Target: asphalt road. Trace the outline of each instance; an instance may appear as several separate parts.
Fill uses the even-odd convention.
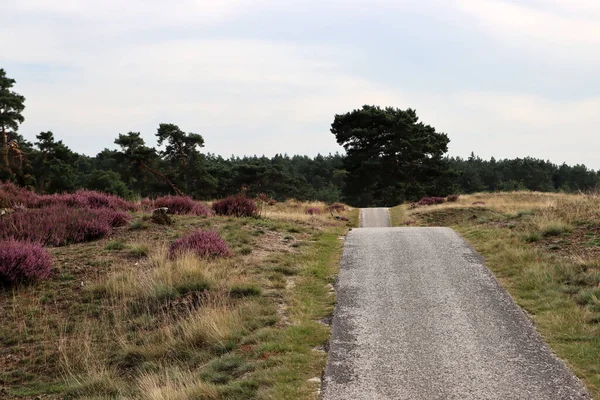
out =
[[[334,316],[328,363],[325,371],[322,395],[325,400],[355,400],[366,399],[422,400],[446,399],[467,400],[502,399],[544,400],[591,399],[578,380],[542,341],[529,320],[483,264],[482,258],[470,248],[458,234],[448,228],[362,228],[352,230],[346,239],[337,288],[338,301]],[[388,216],[382,211],[362,210],[361,221],[367,225],[375,221],[378,227]]]
[[[360,227],[392,227],[391,222],[389,214],[389,210],[386,208],[365,208],[360,210]]]

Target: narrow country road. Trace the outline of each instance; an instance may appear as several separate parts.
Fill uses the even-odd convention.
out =
[[[541,339],[528,319],[484,265],[481,257],[471,249],[457,233],[447,228],[389,228],[389,217],[386,209],[361,209],[361,228],[352,230],[346,239],[337,289],[338,300],[333,320],[332,337],[323,386],[323,399],[328,400],[392,399],[397,400],[432,400],[437,399],[474,400],[495,399],[552,400],[591,399],[576,377],[551,352]]]

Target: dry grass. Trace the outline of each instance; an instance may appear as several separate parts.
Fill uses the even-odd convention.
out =
[[[165,371],[161,374],[144,374],[138,379],[137,384],[139,391],[139,399],[148,400],[195,400],[199,399],[210,400],[216,400],[222,398],[218,389],[214,385],[205,383],[199,376],[190,371],[182,371],[177,369],[172,371]]]
[[[184,342],[194,346],[223,346],[230,340],[241,333],[244,327],[244,323],[241,311],[238,307],[233,307],[227,304],[224,298],[192,309],[182,322],[180,326]]]
[[[272,219],[284,221],[306,223],[314,223],[324,225],[331,224],[331,219],[332,213],[328,210],[326,202],[302,202],[292,199],[284,202],[278,203],[272,206],[267,206],[265,212],[265,216]],[[320,214],[311,215],[307,213],[307,210],[311,208],[321,210]],[[346,216],[347,212],[341,213],[333,211],[333,215],[342,215]],[[350,213],[354,209],[348,206],[346,208]]]

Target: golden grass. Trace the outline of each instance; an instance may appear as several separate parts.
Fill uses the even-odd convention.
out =
[[[204,288],[227,288],[232,282],[239,283],[245,275],[244,266],[231,259],[223,259],[209,260],[201,259],[191,253],[180,254],[175,260],[168,257],[168,247],[164,245],[150,251],[148,258],[138,262],[140,269],[132,269],[111,274],[106,281],[90,287],[90,291],[108,293],[111,297],[126,299],[154,298],[164,293],[179,291],[200,290]]]
[[[165,371],[160,374],[144,374],[138,379],[137,384],[140,393],[138,397],[141,400],[195,400],[199,399],[208,400],[214,400],[222,398],[217,388],[213,385],[202,381],[197,375],[190,371],[184,371],[177,369],[170,371]]]
[[[264,214],[267,218],[284,221],[306,223],[316,223],[322,225],[330,223],[331,217],[331,213],[328,209],[326,203],[322,202],[302,202],[292,199],[284,202],[278,203],[272,206],[267,206],[264,212]],[[353,207],[346,206],[346,212],[339,213],[334,211],[333,214],[347,216],[347,212],[353,210]],[[320,213],[311,215],[306,212],[311,208],[320,210]]]
[[[214,345],[221,346],[225,345],[227,341],[240,334],[243,329],[244,323],[240,308],[228,305],[223,301],[217,301],[209,305],[204,304],[191,310],[182,323],[180,324],[183,340],[193,346]]]

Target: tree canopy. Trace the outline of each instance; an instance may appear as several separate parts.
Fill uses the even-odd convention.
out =
[[[0,68],[0,149],[1,156],[0,171],[0,180],[5,179],[14,179],[13,169],[10,162],[10,153],[13,152],[20,156],[22,151],[19,147],[16,135],[19,125],[24,122],[23,113],[25,97],[11,90],[16,81],[6,76],[6,72]]]
[[[446,156],[449,137],[419,120],[414,110],[368,106],[335,117],[330,130],[347,154],[318,155],[314,157],[280,154],[270,157],[261,156],[225,157],[203,152],[204,140],[200,134],[186,133],[173,123],[161,123],[155,133],[157,148],[147,145],[140,132],[119,133],[115,141],[118,149],[105,149],[94,156],[78,154],[49,131],[38,133],[34,143],[27,141],[17,131],[22,122],[25,98],[12,90],[15,82],[0,68],[0,181],[11,181],[34,189],[40,193],[58,193],[85,188],[113,193],[126,197],[156,197],[168,194],[186,194],[199,199],[214,199],[238,193],[243,187],[251,197],[263,192],[277,200],[292,198],[300,200],[344,201],[355,206],[394,205],[406,200],[415,200],[422,196],[487,191],[531,190],[568,192],[597,190],[600,185],[600,174],[582,165],[557,165],[551,162],[530,157],[499,160],[484,160],[472,153],[467,159]]]
[[[382,206],[398,204],[406,200],[414,200],[426,195],[438,195],[448,190],[448,180],[442,179],[450,173],[449,165],[444,158],[449,140],[446,134],[436,132],[434,127],[420,123],[415,110],[410,109],[404,110],[390,107],[384,108],[366,105],[359,109],[340,115],[336,115],[330,131],[335,135],[337,141],[346,151],[344,165],[347,172],[344,196],[348,201],[359,206]]]

